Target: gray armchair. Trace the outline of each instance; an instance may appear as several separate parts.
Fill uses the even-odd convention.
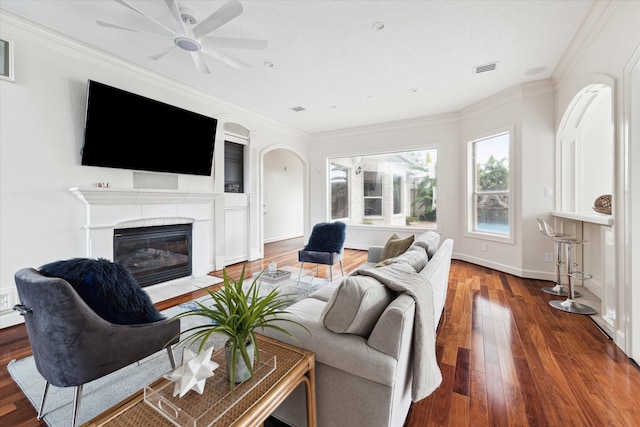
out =
[[[24,318],[37,369],[46,381],[37,419],[42,417],[49,384],[59,387],[75,387],[72,426],[76,426],[83,384],[87,383],[142,359],[156,352],[166,348],[171,364],[175,368],[171,345],[179,341],[180,322],[165,320],[142,324],[124,325],[111,323],[96,314],[79,296],[68,282],[60,278],[43,276],[35,269],[27,268],[16,272],[15,277],[20,303],[14,307]]]

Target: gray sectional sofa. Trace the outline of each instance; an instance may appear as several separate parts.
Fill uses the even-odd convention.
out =
[[[430,319],[429,340],[434,341],[417,347],[428,353],[432,375],[429,393],[439,383],[441,376],[435,360],[435,333],[445,305],[453,243],[449,238],[440,244],[439,235],[431,231],[416,236],[410,248],[403,254],[379,263],[382,247],[369,248],[368,262],[348,276],[326,286],[288,308],[293,319],[305,325],[308,330],[286,323],[282,325],[295,336],[295,340],[271,329],[262,331],[264,334],[314,352],[316,359],[316,394],[318,427],[387,426],[399,427],[403,425],[412,401],[416,399],[414,381],[414,366],[419,357],[414,357],[414,329],[416,325],[416,299],[407,293],[391,289],[365,273],[365,269],[378,269],[388,265],[406,270],[427,286],[431,286],[433,298],[432,311],[426,318]],[[274,416],[292,426],[306,426],[306,411],[304,387],[300,386],[275,412]],[[424,384],[418,383],[418,388],[424,388]]]

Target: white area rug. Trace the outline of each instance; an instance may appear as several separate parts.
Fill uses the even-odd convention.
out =
[[[79,417],[80,424],[88,421],[171,370],[167,352],[163,350],[147,358],[87,384],[83,388]],[[12,360],[8,365],[8,371],[33,405],[38,411],[45,381],[36,368],[34,358],[30,356],[19,360]],[[47,398],[44,420],[51,427],[68,427],[71,421],[72,412],[73,388],[61,388],[50,386]],[[274,286],[282,287],[284,292],[292,295],[292,303],[306,297],[311,292],[327,284],[327,280],[304,275],[298,285],[296,275],[295,280],[291,279],[278,284],[261,284],[261,289],[264,293]],[[161,312],[169,318],[195,304],[191,301]],[[181,331],[198,324],[198,317],[181,318]],[[223,336],[219,335],[210,340],[215,349],[220,349],[226,340]],[[181,364],[182,346],[178,345],[174,352],[177,364]],[[203,296],[200,300],[208,298]]]

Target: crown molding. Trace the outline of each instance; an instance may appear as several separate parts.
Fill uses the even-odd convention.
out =
[[[595,0],[589,12],[564,53],[561,58],[558,64],[552,73],[552,78],[556,84],[556,87],[562,84],[576,64],[583,56],[597,37],[604,26],[615,10],[621,2],[613,0]]]

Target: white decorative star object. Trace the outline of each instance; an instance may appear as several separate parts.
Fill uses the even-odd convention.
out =
[[[211,360],[213,347],[210,348],[198,354],[186,348],[183,350],[183,364],[166,377],[175,382],[173,396],[179,395],[179,397],[183,397],[188,391],[192,389],[200,394],[203,394],[206,379],[214,375],[213,371],[219,367],[219,364]]]

